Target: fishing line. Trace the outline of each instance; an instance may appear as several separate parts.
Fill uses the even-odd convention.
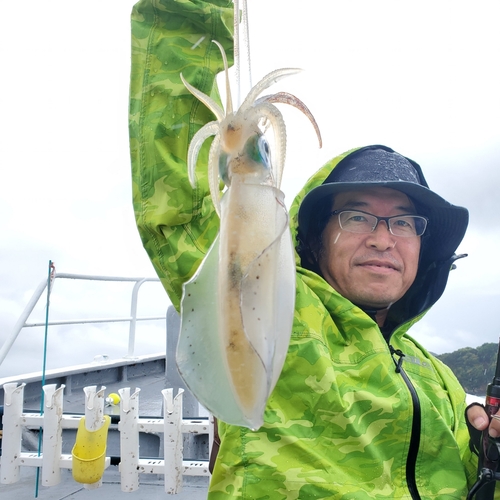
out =
[[[333,243],[334,244],[336,244],[339,238],[341,233],[339,232],[336,237]]]
[[[47,295],[46,306],[45,323],[44,342],[43,353],[42,376],[41,386],[42,386],[40,409],[41,417],[44,412],[44,393],[43,388],[45,384],[46,367],[48,336],[48,326],[49,310],[51,286],[55,276],[55,266],[53,262],[49,259],[47,286]],[[38,440],[38,457],[41,457],[41,451],[43,432],[43,427],[40,425]],[[35,492],[35,498],[37,498],[39,490],[40,467],[37,466]]]

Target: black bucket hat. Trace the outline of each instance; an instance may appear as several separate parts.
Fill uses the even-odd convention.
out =
[[[375,145],[365,147],[355,151],[341,160],[322,184],[311,190],[304,198],[298,211],[298,224],[299,234],[303,237],[307,235],[313,218],[318,212],[318,206],[337,193],[369,187],[386,187],[403,192],[414,202],[419,215],[425,215],[429,220],[423,242],[422,259],[428,262],[445,261],[452,257],[463,238],[468,224],[468,210],[451,204],[429,189],[420,167],[417,163],[384,146]]]

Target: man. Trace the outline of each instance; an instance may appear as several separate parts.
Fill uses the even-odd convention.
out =
[[[281,377],[269,399],[262,427],[255,432],[219,422],[221,443],[210,486],[209,499],[268,499],[463,498],[475,479],[478,458],[471,452],[465,418],[465,394],[453,374],[406,333],[441,296],[468,223],[468,210],[451,205],[428,188],[419,165],[384,146],[371,146],[350,151],[330,161],[309,180],[290,208],[292,231],[297,243],[296,307],[291,342]],[[217,97],[215,76],[222,68],[221,56],[209,40],[218,40],[231,55],[232,2],[225,0],[178,2],[171,0],[143,0],[134,8],[130,130],[136,219],[143,243],[173,303],[179,309],[183,283],[193,275],[218,232],[218,219],[210,199],[206,172],[207,150],[200,151],[196,189],[192,189],[187,178],[186,157],[189,140],[212,116],[181,84],[179,73],[203,93]],[[478,427],[489,425],[480,407],[472,409]]]

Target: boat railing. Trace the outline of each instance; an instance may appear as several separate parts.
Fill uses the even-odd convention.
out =
[[[135,282],[131,294],[131,300],[130,315],[123,317],[99,318],[91,318],[40,322],[27,323],[27,321],[46,289],[48,284],[48,280],[44,280],[39,284],[23,311],[15,325],[11,333],[5,341],[0,350],[0,365],[1,365],[18,337],[23,328],[35,327],[47,325],[64,325],[98,323],[129,322],[128,348],[126,358],[134,358],[136,326],[138,321],[144,321],[165,319],[166,315],[158,316],[147,316],[137,317],[138,293],[144,283],[149,282],[159,282],[159,278],[133,277],[118,277],[61,273],[54,273],[52,280],[60,279],[83,280],[113,282]]]
[[[139,488],[141,474],[163,475],[165,492],[171,494],[180,493],[183,483],[183,476],[193,476],[210,477],[208,460],[185,459],[183,455],[183,435],[208,435],[207,450],[211,449],[214,436],[214,418],[183,419],[183,390],[179,389],[175,396],[172,388],[162,390],[164,410],[164,418],[139,417],[139,389],[132,390],[128,387],[119,390],[119,416],[113,420],[104,411],[105,399],[104,395],[105,387],[89,386],[84,388],[85,398],[85,415],[64,414],[63,385],[50,384],[43,387],[44,396],[43,413],[24,412],[23,405],[25,383],[4,383],[5,399],[3,426],[2,453],[0,459],[0,484],[14,484],[20,480],[22,468],[31,467],[41,469],[41,486],[55,486],[62,481],[62,469],[71,469],[74,481],[83,484],[86,489],[95,489],[102,485],[104,472],[111,465],[119,465],[121,491],[132,492]],[[163,434],[163,457],[153,458],[140,458],[139,433]],[[38,452],[22,452],[23,428],[39,430],[42,441]],[[106,455],[109,426],[113,422],[119,434],[120,446],[120,457],[111,457]],[[62,453],[63,430],[77,430],[75,444],[70,455]]]

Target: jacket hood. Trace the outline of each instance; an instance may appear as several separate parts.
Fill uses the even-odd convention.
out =
[[[403,297],[391,307],[386,324],[396,326],[424,312],[440,298],[445,289],[449,273],[454,266],[454,261],[463,256],[457,256],[455,252],[465,233],[468,223],[468,212],[465,208],[452,205],[429,189],[420,167],[416,162],[402,156],[385,146],[375,145],[350,150],[330,160],[309,179],[294,200],[290,210],[292,233],[297,249],[297,265],[317,272],[317,270],[306,263],[304,245],[308,229],[322,217],[318,209],[320,202],[325,202],[338,192],[372,186],[380,186],[396,189],[408,195],[414,202],[420,215],[429,217],[429,227],[422,239],[422,246],[418,272],[415,281]],[[405,162],[414,177],[400,178],[397,166],[388,168],[382,167],[386,171],[378,172],[376,162],[379,156],[390,162]],[[360,163],[359,158],[368,159],[370,169],[373,162],[373,179],[369,178],[371,173],[361,161],[361,170],[365,168],[362,177],[356,179],[355,172]]]

